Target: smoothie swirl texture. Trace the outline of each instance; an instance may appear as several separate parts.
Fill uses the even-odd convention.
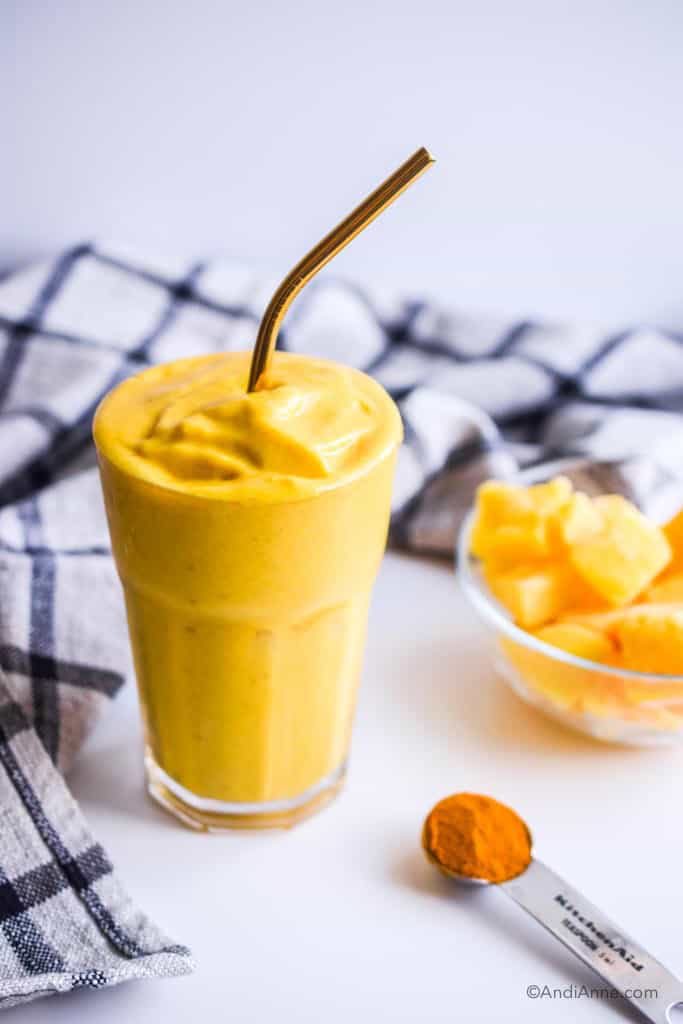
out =
[[[229,352],[181,360],[149,369],[120,384],[103,400],[96,414],[94,429],[99,451],[117,467],[148,483],[200,497],[252,503],[307,499],[362,475],[392,451],[401,435],[400,415],[386,392],[368,376],[352,368],[298,354],[276,352],[256,391],[247,394],[250,352]]]

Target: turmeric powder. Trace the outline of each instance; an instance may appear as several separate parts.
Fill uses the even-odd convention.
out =
[[[495,883],[507,881],[522,873],[531,862],[531,836],[526,824],[514,811],[490,797],[467,793],[460,793],[446,798],[437,803],[426,819],[423,830],[423,845],[427,853],[447,872]]]

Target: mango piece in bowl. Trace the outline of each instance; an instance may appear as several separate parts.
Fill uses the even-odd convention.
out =
[[[610,626],[610,632],[617,642],[621,653],[622,663],[625,668],[640,672],[675,675],[683,675],[683,604],[642,604],[629,609]]]
[[[683,572],[683,508],[669,522],[664,525],[663,530],[672,551],[672,559],[670,564],[667,569],[667,573],[674,573]]]
[[[567,608],[579,601],[583,592],[580,582],[569,566],[562,564],[528,564],[506,571],[495,571],[485,568],[485,576],[491,591],[512,614],[517,624],[526,629],[534,629],[556,618]]]
[[[591,661],[607,663],[614,659],[618,649],[616,643],[610,635],[603,630],[590,625],[568,622],[559,622],[550,624],[537,631],[535,635],[544,642],[550,644],[578,657]]]
[[[570,724],[604,737],[603,727],[586,726],[586,720],[607,723],[607,737],[616,738],[612,728],[618,723],[617,736],[628,737],[630,729],[678,732],[683,725],[683,685],[675,682],[658,683],[647,680],[641,682],[618,674],[618,665],[610,661],[611,673],[562,662],[507,637],[500,637],[499,643],[507,662],[504,673],[529,700]]]
[[[582,492],[575,492],[558,508],[550,515],[548,527],[550,533],[553,550],[558,553],[565,552],[574,544],[599,532],[603,525],[603,519],[591,498]]]
[[[549,523],[550,516],[567,502],[572,492],[571,482],[562,476],[548,483],[527,487],[491,480],[480,486],[477,495],[477,512],[471,535],[471,548],[474,555],[503,569],[525,561],[543,559],[551,554]]]
[[[604,600],[613,605],[622,606],[631,602],[649,585],[671,560],[671,548],[662,530],[647,519],[635,506],[618,494],[594,498],[593,505],[603,520],[601,529],[570,544],[569,557],[575,569]]]
[[[653,584],[647,591],[645,595],[645,600],[650,603],[675,603],[679,602],[683,607],[683,573],[669,575],[668,572]]]
[[[581,578],[569,561],[567,553],[573,543],[602,529],[603,521],[586,495],[573,493],[571,483],[566,477],[559,477],[547,483],[526,487],[488,480],[478,491],[476,514],[471,535],[471,551],[484,562],[484,574],[491,591],[511,613],[518,624],[527,629],[534,629],[554,619],[569,608],[590,609],[599,605],[599,597]]]

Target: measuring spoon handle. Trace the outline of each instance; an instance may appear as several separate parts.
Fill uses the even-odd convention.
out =
[[[683,984],[659,962],[609,920],[602,911],[590,903],[576,890],[541,862],[534,859],[524,873],[509,882],[501,883],[498,887],[549,931],[648,1019],[655,1024],[669,1024],[668,1011],[679,1002],[683,1002]]]

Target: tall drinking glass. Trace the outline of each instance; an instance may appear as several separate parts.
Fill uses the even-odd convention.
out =
[[[366,631],[368,603],[386,541],[394,466],[401,435],[400,417],[391,399],[376,382],[356,371],[324,361],[277,353],[264,388],[246,395],[247,353],[228,353],[153,367],[119,386],[100,404],[94,430],[113,551],[123,587],[146,739],[146,769],[150,794],[185,822],[199,828],[262,827],[292,824],[328,802],[343,784]]]

